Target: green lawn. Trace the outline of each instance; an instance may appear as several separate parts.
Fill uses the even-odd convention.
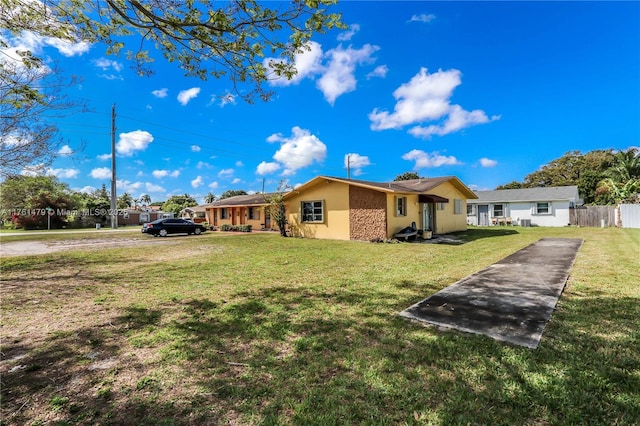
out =
[[[1,259],[2,424],[134,424],[138,425],[227,424],[322,424],[417,424],[602,425],[640,424],[640,230],[605,228],[502,228],[467,230],[463,245],[407,244],[379,244],[282,238],[274,234],[225,235],[213,232],[197,237],[152,238],[131,233],[104,236],[139,240],[139,246],[75,250],[37,256]],[[565,290],[536,350],[513,346],[481,336],[421,326],[396,316],[404,308],[544,237],[575,237],[584,239]]]

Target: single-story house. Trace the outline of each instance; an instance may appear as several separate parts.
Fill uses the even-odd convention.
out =
[[[169,214],[165,213],[160,210],[149,210],[145,207],[138,209],[129,209],[119,210],[117,217],[118,226],[136,225],[140,225],[151,222],[155,220],[163,218],[174,214]]]
[[[475,191],[477,198],[468,200],[467,207],[467,221],[468,225],[487,226],[501,224],[517,224],[523,226],[566,226],[570,224],[570,209],[583,203],[579,196],[577,186],[561,186],[557,187],[549,187],[510,189],[487,191]]]
[[[466,220],[467,200],[476,198],[475,194],[455,176],[388,182],[378,182],[322,176],[318,176],[284,195],[284,199],[287,205],[289,228],[292,236],[326,239],[371,241],[371,240],[392,238],[397,233],[415,223],[416,228],[440,234],[466,230],[467,226]]]
[[[191,220],[195,223],[201,223],[206,222],[206,207],[204,205],[200,206],[188,207],[180,211],[180,218],[184,219]]]
[[[240,195],[218,200],[202,206],[205,210],[206,221],[212,226],[219,227],[226,224],[231,225],[251,225],[253,229],[277,229],[276,224],[271,221],[268,211],[269,198],[275,194],[269,193],[256,193],[248,195]]]

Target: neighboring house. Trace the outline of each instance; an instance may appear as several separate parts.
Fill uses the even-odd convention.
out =
[[[139,225],[151,222],[157,219],[161,219],[167,215],[160,210],[150,211],[145,211],[146,207],[143,207],[142,210],[132,209],[123,209],[118,211],[117,220],[118,218],[118,226],[135,225]]]
[[[189,207],[180,211],[179,217],[183,219],[191,220],[195,223],[201,223],[206,222],[206,208],[205,204],[200,206]]]
[[[210,226],[214,226],[218,227],[226,224],[231,225],[252,225],[252,229],[268,229],[277,228],[276,224],[271,222],[267,209],[265,208],[269,203],[268,198],[275,194],[267,193],[258,193],[249,195],[240,195],[219,200],[210,203],[203,206],[206,211],[206,220]]]
[[[466,222],[467,200],[476,198],[475,194],[457,178],[452,176],[446,177],[387,182],[373,182],[361,180],[318,176],[283,196],[287,205],[289,226],[292,236],[324,239],[355,240],[367,241],[392,238],[394,234],[415,223],[417,228],[440,234],[466,230]]]
[[[550,187],[511,189],[487,191],[476,191],[477,199],[469,200],[467,206],[467,223],[471,225],[486,226],[501,224],[516,224],[524,226],[566,226],[570,224],[570,208],[583,204],[576,186],[562,186],[560,187]]]

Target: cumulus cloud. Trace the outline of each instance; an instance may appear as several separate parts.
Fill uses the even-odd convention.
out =
[[[369,79],[378,77],[382,78],[386,77],[387,74],[389,70],[388,69],[387,65],[379,65],[381,66],[376,67],[373,71],[367,74],[367,79]]]
[[[308,50],[306,49],[301,53],[294,55],[294,63],[297,73],[289,81],[286,77],[275,78],[270,80],[270,84],[276,86],[288,86],[297,84],[305,78],[313,76],[322,72],[323,68],[322,61],[323,52],[320,44],[311,40],[307,46]],[[273,71],[272,63],[281,63],[285,61],[278,58],[265,58],[262,63],[266,68]]]
[[[329,59],[329,63],[321,78],[317,81],[317,86],[322,92],[329,103],[333,105],[338,97],[345,93],[351,92],[356,89],[357,81],[355,77],[355,71],[356,65],[371,62],[373,53],[380,49],[378,46],[367,44],[360,49],[353,49],[351,46],[345,49],[341,46],[326,52]]]
[[[495,160],[492,160],[488,158],[481,158],[479,161],[482,167],[489,168],[494,167],[499,163]]]
[[[237,184],[243,181],[239,178],[235,178],[232,180],[232,184]]]
[[[218,177],[223,178],[227,178],[231,177],[234,173],[234,169],[228,168],[230,169],[223,169],[218,173]]]
[[[362,168],[371,165],[370,161],[368,156],[362,156],[356,153],[350,153],[345,155],[344,160],[344,164],[345,168],[351,168],[353,176],[358,176],[362,174]]]
[[[421,14],[413,15],[411,19],[407,22],[418,22],[427,23],[431,22],[437,18],[434,14],[427,14],[423,13]]]
[[[76,189],[74,189],[74,191],[82,193],[89,194],[94,192],[98,189],[92,186],[84,186],[84,187]]]
[[[197,169],[201,169],[205,168],[210,169],[213,167],[211,164],[201,161],[198,161],[197,165],[196,166]]]
[[[144,184],[144,185],[147,192],[160,193],[166,192],[165,188],[164,188],[161,186],[148,182]]]
[[[201,89],[198,87],[194,87],[189,89],[180,91],[177,97],[177,101],[178,100],[180,104],[184,106],[188,104],[190,100],[198,96],[199,93]]]
[[[99,58],[92,61],[95,66],[103,70],[103,71],[112,70],[119,72],[123,69],[123,65],[115,60],[111,60],[106,58]]]
[[[73,154],[73,150],[71,149],[69,145],[63,145],[58,151],[58,155],[65,156],[69,156]]]
[[[344,32],[338,34],[337,39],[339,41],[347,41],[351,40],[354,35],[360,30],[360,25],[358,24],[353,24],[351,25],[350,25],[348,30]]]
[[[197,176],[195,179],[191,180],[191,185],[193,188],[197,188],[203,185],[203,179],[201,176]]]
[[[111,154],[101,154],[97,156],[97,158],[98,160],[103,161],[110,160],[111,158]]]
[[[168,170],[155,170],[151,173],[155,178],[160,179],[166,177],[170,177],[175,178],[179,176],[181,171],[177,170],[172,171]]]
[[[168,96],[168,89],[166,88],[162,88],[160,89],[154,90],[151,92],[153,96],[157,97],[158,98],[164,98]]]
[[[154,138],[149,132],[141,130],[137,130],[126,133],[120,133],[118,142],[116,145],[116,152],[121,155],[126,156],[132,156],[135,151],[144,151],[151,142],[153,142]]]
[[[326,145],[316,136],[311,134],[309,130],[294,126],[290,137],[285,137],[280,134],[274,134],[268,137],[267,141],[272,143],[279,142],[281,146],[272,157],[280,166],[284,168],[282,175],[285,176],[293,175],[299,169],[309,166],[315,162],[320,162],[324,161],[327,151]],[[262,175],[261,170],[275,170],[275,165],[263,162],[258,167],[257,173]]]
[[[454,89],[461,84],[461,72],[455,69],[444,71],[440,69],[431,75],[425,67],[408,82],[403,84],[392,93],[397,102],[392,113],[375,108],[369,115],[372,130],[399,129],[407,125],[442,120],[441,123],[424,126],[418,125],[410,129],[409,133],[417,137],[429,137],[434,134],[442,136],[474,125],[485,123],[499,119],[499,116],[488,117],[482,110],[467,111],[458,105],[451,105],[450,100]]]
[[[208,186],[209,188],[213,190],[217,189],[219,185],[218,182],[214,181],[215,182],[211,182]]]
[[[66,169],[60,168],[56,169],[52,168],[49,168],[46,173],[47,175],[54,176],[60,178],[73,178],[77,177],[80,171],[77,169]]]
[[[133,182],[126,180],[117,180],[116,182],[118,190],[126,192],[131,193],[138,191],[143,185],[143,183],[141,182]]]
[[[103,168],[95,168],[91,170],[90,175],[92,178],[99,179],[110,179],[111,177],[111,169],[106,167],[101,167]]]
[[[274,173],[280,169],[280,164],[276,162],[267,162],[263,161],[257,166],[256,173],[263,176],[266,175]]]
[[[201,151],[201,147],[197,145],[191,145],[191,147],[190,148],[192,152],[199,152]]]
[[[244,165],[245,164],[241,161],[236,161],[235,165],[238,167],[243,167]]]
[[[461,165],[464,164],[460,162],[453,156],[444,156],[439,154],[439,152],[435,151],[431,153],[427,153],[421,150],[414,149],[402,156],[402,159],[415,162],[414,170],[425,168],[434,168],[449,165]]]

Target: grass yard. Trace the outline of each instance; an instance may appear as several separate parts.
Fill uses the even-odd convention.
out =
[[[408,244],[379,244],[282,238],[273,234],[225,235],[210,233],[197,237],[152,238],[136,234],[110,234],[104,238],[133,240],[130,245],[97,249],[85,247],[36,256],[1,258],[1,425],[263,425],[290,424],[302,425],[389,424],[630,425],[640,423],[640,230],[587,228],[516,228],[469,229],[462,245]],[[481,336],[421,326],[396,316],[404,308],[544,237],[578,237],[584,239],[565,290],[536,350],[512,346]]]

